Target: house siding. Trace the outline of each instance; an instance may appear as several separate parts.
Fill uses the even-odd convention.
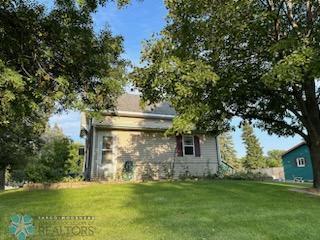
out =
[[[312,165],[311,156],[309,150],[309,149],[306,144],[304,144],[291,151],[284,155],[283,154],[282,160],[284,169],[285,177],[286,180],[293,180],[297,177],[302,177],[305,181],[309,181],[313,180]],[[305,159],[306,163],[305,167],[297,167],[296,163],[296,159],[302,157]]]
[[[172,125],[172,120],[168,119],[148,118],[131,117],[115,116],[105,116],[103,120],[99,121],[95,120],[94,123],[96,126],[101,127],[117,129],[161,129],[165,130],[171,127]]]
[[[132,180],[155,179],[155,180],[165,178],[172,174],[170,170],[173,169],[173,174],[176,179],[182,176],[203,176],[216,173],[218,169],[218,159],[216,137],[207,135],[198,135],[200,140],[200,145],[201,157],[189,156],[177,157],[175,152],[176,144],[175,136],[166,137],[163,132],[151,131],[133,131],[110,129],[97,129],[95,136],[95,143],[97,143],[95,147],[94,165],[98,167],[101,162],[101,139],[105,136],[111,135],[114,139],[113,161],[114,167],[113,179],[120,180],[122,176],[124,163],[127,161],[133,161],[134,165],[134,172]],[[141,122],[150,124],[154,127],[153,122],[157,121],[160,125],[165,123],[155,119],[140,119],[136,122],[131,122],[132,118],[128,119],[119,118],[120,122],[116,121],[115,124],[131,124]],[[97,167],[93,175],[97,177],[98,173]],[[171,167],[174,163],[174,168]]]

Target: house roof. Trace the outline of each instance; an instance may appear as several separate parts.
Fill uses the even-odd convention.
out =
[[[282,157],[286,155],[296,149],[306,144],[305,142],[302,142],[298,144],[288,150],[284,153],[283,152]]]
[[[103,114],[108,115],[114,116],[115,115],[124,117],[147,118],[152,119],[171,120],[175,117],[176,113],[174,109],[167,103],[161,103],[150,106],[142,107],[140,103],[141,101],[139,95],[130,94],[126,93],[119,97],[116,104],[115,109],[111,110],[104,111]],[[80,136],[85,136],[88,129],[89,122],[88,121],[88,116],[85,112],[81,112],[81,125]],[[97,126],[104,127],[108,125],[100,121],[99,121],[94,124]],[[149,129],[154,129],[163,130],[169,128],[167,127],[162,129],[155,125],[156,126]],[[139,128],[148,129],[146,125]],[[129,129],[133,129],[132,125]],[[125,126],[120,126],[123,128]],[[116,127],[120,128],[119,126]]]
[[[167,103],[160,103],[155,105],[143,107],[140,105],[141,99],[139,95],[130,94],[126,93],[119,97],[116,105],[116,109],[117,111],[128,112],[147,114],[168,115],[175,115],[176,113],[174,109]]]

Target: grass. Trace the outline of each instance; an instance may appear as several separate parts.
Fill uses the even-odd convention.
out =
[[[63,215],[78,216],[88,215],[96,218],[94,222],[95,232],[93,237],[59,237],[55,239],[89,239],[106,240],[110,239],[125,240],[171,239],[176,240],[200,239],[228,240],[273,239],[319,239],[320,231],[320,198],[299,193],[288,191],[292,185],[272,183],[237,181],[201,181],[197,182],[154,183],[110,185],[96,185],[79,189],[24,191],[9,191],[0,194],[0,234],[0,239],[15,239],[11,236],[6,234],[9,223],[10,216],[17,213],[30,214],[34,219],[38,216],[59,216]],[[48,235],[44,238],[34,236],[27,239],[51,239]],[[34,220],[36,226],[38,220]]]

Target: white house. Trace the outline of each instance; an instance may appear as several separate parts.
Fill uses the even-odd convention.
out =
[[[195,176],[202,177],[217,172],[220,159],[218,150],[217,137],[209,134],[200,133],[196,131],[189,135],[165,136],[165,131],[172,126],[172,120],[175,116],[175,111],[166,103],[159,104],[154,107],[148,107],[145,109],[140,108],[140,99],[138,95],[124,94],[119,98],[115,111],[106,111],[103,115],[103,119],[94,119],[90,118],[83,112],[81,116],[81,136],[86,138],[85,151],[85,176],[87,180],[99,179],[112,180],[123,180],[164,179],[170,177],[178,178],[184,176]]]

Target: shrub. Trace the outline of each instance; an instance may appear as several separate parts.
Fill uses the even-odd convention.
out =
[[[9,179],[11,183],[13,183],[22,184],[26,179],[26,175],[24,170],[20,169],[15,169],[10,172],[10,177]]]
[[[70,152],[70,139],[63,137],[59,138],[55,138],[51,140],[44,145],[40,151],[39,156],[36,156],[28,166],[27,165],[26,172],[27,180],[34,182],[56,182],[61,180],[66,174],[68,167],[68,160]]]
[[[62,182],[80,182],[84,180],[83,176],[78,176],[74,177],[68,176],[69,177],[64,177],[62,180]]]
[[[72,178],[81,178],[83,173],[83,167],[84,157],[81,155],[79,155],[79,149],[82,145],[79,143],[75,143],[71,142],[69,145],[69,154],[67,164],[67,175]]]
[[[225,175],[224,178],[224,179],[241,180],[249,180],[262,181],[273,180],[273,178],[272,177],[262,173],[258,172],[259,173],[255,173],[248,171],[249,172],[245,172],[241,171],[243,172],[237,172],[229,175]]]
[[[52,128],[48,128],[42,138],[43,140],[43,144],[39,151],[37,155],[32,158],[26,168],[25,172],[26,176],[26,180],[37,183],[44,183],[57,182],[65,180],[65,178],[70,179],[75,178],[76,182],[80,178],[82,178],[82,171],[83,157],[79,155],[78,151],[81,144],[77,143],[73,143],[71,139],[65,136],[62,131],[57,125]]]

